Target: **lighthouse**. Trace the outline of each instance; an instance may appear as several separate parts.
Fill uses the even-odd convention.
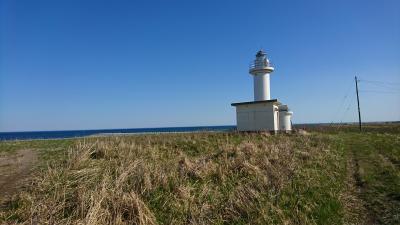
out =
[[[252,76],[253,74],[254,86],[254,101],[257,101],[270,100],[270,75],[274,70],[269,61],[269,60],[264,52],[265,51],[259,50],[256,55],[256,59],[254,61],[250,66],[249,72]]]
[[[232,106],[236,107],[236,111],[237,131],[267,131],[276,132],[281,131],[286,132],[290,132],[292,128],[291,118],[294,113],[289,110],[288,106],[281,103],[276,99],[271,99],[270,82],[270,76],[274,69],[267,56],[263,50],[259,50],[256,54],[256,57],[249,67],[249,72],[253,77],[254,101],[247,102],[231,103]]]

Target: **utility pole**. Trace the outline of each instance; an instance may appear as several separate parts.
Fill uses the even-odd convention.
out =
[[[358,85],[358,81],[357,76],[355,76],[355,80],[356,90],[357,98],[358,110],[359,124],[359,128],[360,132],[362,131],[361,118],[360,107],[359,98]]]

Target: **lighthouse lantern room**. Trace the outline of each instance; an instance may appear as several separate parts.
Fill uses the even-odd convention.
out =
[[[293,114],[289,109],[287,105],[283,105],[276,99],[271,99],[270,94],[270,75],[274,70],[265,52],[261,50],[257,52],[254,62],[250,65],[249,72],[253,77],[254,87],[254,101],[248,102],[232,103],[231,105],[236,107],[236,111],[237,129],[240,131],[271,131],[275,132],[280,131],[285,131],[287,132],[292,130],[291,123],[291,117]]]

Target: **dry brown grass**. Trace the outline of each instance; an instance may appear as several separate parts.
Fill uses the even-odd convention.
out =
[[[342,154],[327,136],[311,135],[283,135],[271,136],[256,134],[222,133],[198,133],[194,134],[172,134],[91,138],[80,140],[65,154],[66,160],[49,161],[47,167],[36,173],[29,188],[20,194],[15,201],[17,205],[6,213],[6,221],[33,224],[249,224],[313,224],[340,221],[342,208],[338,202],[343,177],[339,171],[344,171],[345,161]]]

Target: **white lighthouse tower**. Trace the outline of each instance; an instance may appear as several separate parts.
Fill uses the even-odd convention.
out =
[[[256,57],[253,64],[250,65],[249,73],[253,75],[254,83],[254,101],[259,101],[270,100],[270,75],[274,70],[265,54],[262,50],[261,50],[257,52]]]
[[[276,99],[271,99],[270,90],[270,75],[274,70],[267,57],[265,51],[259,50],[256,55],[256,58],[250,66],[249,73],[253,75],[254,89],[254,101],[248,102],[232,103],[231,105],[236,107],[237,130],[242,131],[274,131],[272,132],[283,131],[287,132],[291,130],[291,117],[293,114],[289,109],[287,105],[283,105]]]

